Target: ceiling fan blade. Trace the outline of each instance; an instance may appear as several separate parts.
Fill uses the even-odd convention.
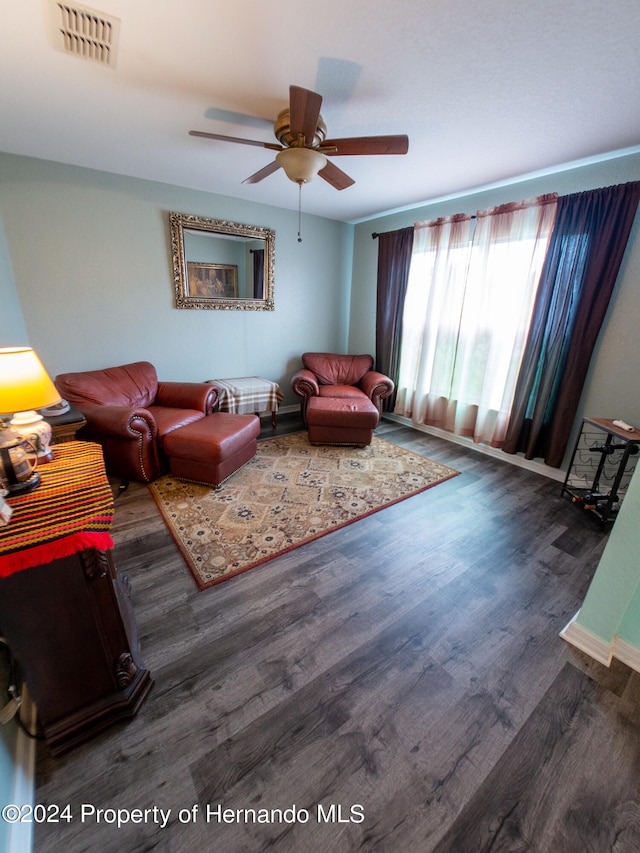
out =
[[[275,161],[274,161],[242,181],[242,183],[249,184],[254,184],[259,182],[281,168],[279,164]]]
[[[306,144],[312,145],[315,135],[323,96],[306,89],[291,85],[290,90],[290,99],[289,122],[291,134],[295,137],[304,136]]]
[[[191,130],[188,135],[241,144],[251,145],[278,151],[282,150],[282,146],[275,143],[270,143],[230,136],[206,132]]]
[[[321,177],[337,190],[342,190],[353,185],[355,181],[331,162],[329,162],[317,173]]]
[[[407,154],[409,142],[407,135],[388,135],[386,136],[373,136],[325,140],[320,147],[320,150],[330,156],[369,155]],[[334,151],[324,149],[335,148]]]

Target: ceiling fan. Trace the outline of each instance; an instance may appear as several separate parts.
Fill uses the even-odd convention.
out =
[[[279,143],[271,143],[194,130],[189,131],[189,135],[261,147],[278,152],[273,161],[243,181],[250,184],[258,183],[282,167],[289,179],[301,185],[311,181],[317,174],[337,190],[342,190],[354,184],[354,180],[326,158],[334,156],[406,154],[408,150],[408,137],[404,135],[371,136],[335,139],[326,139],[327,129],[320,113],[322,96],[304,88],[291,85],[289,91],[289,108],[280,112],[274,124],[274,133]]]

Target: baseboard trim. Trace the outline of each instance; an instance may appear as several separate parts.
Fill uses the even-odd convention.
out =
[[[617,637],[614,642],[614,657],[624,663],[635,671],[640,672],[640,649]]]
[[[576,623],[579,611],[560,633],[561,637],[572,645],[609,668],[614,657],[612,644],[608,643]]]
[[[289,413],[300,412],[300,404],[296,404],[294,405],[289,405],[279,406],[276,415],[281,414],[285,414]],[[260,412],[261,416],[267,417],[271,417],[271,412],[267,411],[268,412]]]
[[[576,623],[579,611],[560,633],[561,637],[572,645],[609,668],[614,658],[625,664],[635,671],[640,672],[640,649],[617,636],[609,643]]]
[[[446,430],[426,425],[415,424],[408,418],[392,413],[385,413],[383,418],[451,442],[491,457],[500,461],[537,473],[563,484],[567,473],[560,469],[552,468],[540,461],[528,460],[516,454],[510,454],[482,443],[476,443],[472,439],[462,436],[458,436]]]

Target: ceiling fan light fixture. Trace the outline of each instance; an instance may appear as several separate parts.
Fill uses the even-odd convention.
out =
[[[327,163],[326,157],[316,150],[303,147],[291,147],[280,151],[276,156],[276,161],[283,169],[290,180],[299,184],[310,182]]]

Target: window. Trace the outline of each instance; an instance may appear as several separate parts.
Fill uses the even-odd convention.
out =
[[[479,212],[476,220],[460,215],[417,225],[403,315],[402,342],[396,411],[418,423],[434,425],[498,447],[502,445],[535,297],[535,293],[555,216],[556,196],[547,197]]]

